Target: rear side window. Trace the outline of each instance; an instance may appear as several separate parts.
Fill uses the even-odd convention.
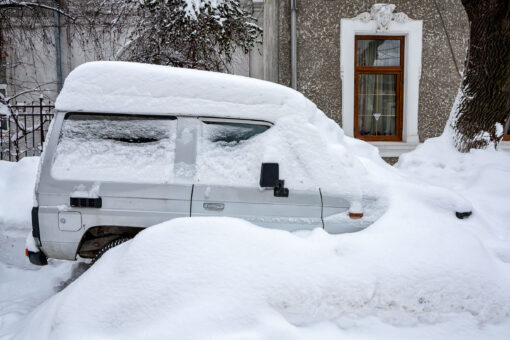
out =
[[[174,117],[98,114],[79,114],[71,113],[66,115],[62,127],[52,168],[52,176],[58,179],[102,181],[135,182],[164,183],[172,180],[175,151],[176,121]]]
[[[204,129],[207,140],[214,143],[221,143],[230,145],[234,145],[247,140],[266,131],[270,127],[266,125],[262,125],[242,123],[214,122],[205,122],[205,126]]]

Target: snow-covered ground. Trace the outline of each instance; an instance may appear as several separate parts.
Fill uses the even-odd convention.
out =
[[[30,213],[37,158],[27,158],[18,163],[0,162],[0,338],[39,339],[169,339],[331,339],[509,339],[510,330],[510,153],[489,150],[458,154],[445,136],[428,141],[412,153],[404,155],[395,167],[389,166],[378,157],[374,148],[363,142],[345,138],[346,147],[365,167],[372,182],[378,183],[377,192],[387,199],[388,209],[373,225],[361,232],[332,236],[321,230],[294,233],[260,228],[241,220],[221,218],[178,219],[147,229],[132,240],[112,250],[80,277],[62,290],[77,268],[77,263],[54,261],[42,268],[31,266],[24,256],[24,239],[30,228]],[[464,207],[473,209],[473,216],[464,220],[456,219],[452,203],[465,202]]]

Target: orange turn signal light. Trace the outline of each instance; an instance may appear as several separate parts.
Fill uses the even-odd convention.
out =
[[[363,213],[357,213],[349,212],[349,217],[352,219],[359,219],[363,217]]]
[[[26,247],[25,252],[25,256],[28,257],[29,255],[28,249]]]

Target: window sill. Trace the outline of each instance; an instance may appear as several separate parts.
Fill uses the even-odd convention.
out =
[[[414,150],[420,143],[396,142],[369,142],[370,144],[375,146],[379,149],[379,153],[381,157],[398,157],[402,154]],[[510,141],[507,140],[500,143],[498,148],[503,151],[510,152]]]
[[[379,153],[381,157],[398,157],[402,154],[414,150],[420,143],[398,142],[368,142],[375,146],[379,149]]]
[[[499,145],[499,149],[505,151],[510,152],[510,140],[503,140]]]

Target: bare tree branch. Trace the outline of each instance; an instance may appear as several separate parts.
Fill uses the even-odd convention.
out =
[[[41,3],[35,2],[18,1],[10,0],[0,0],[0,10],[2,9],[15,8],[40,8],[56,12],[65,16],[69,18],[74,21],[76,19],[64,11],[63,11],[57,7],[49,6]]]

